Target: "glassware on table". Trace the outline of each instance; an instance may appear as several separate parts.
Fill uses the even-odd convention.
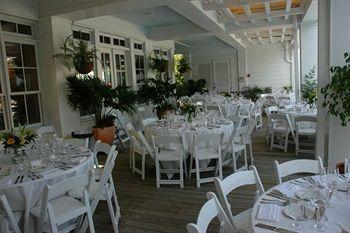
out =
[[[314,226],[314,230],[318,232],[323,232],[327,229],[326,228],[325,224],[321,222],[323,215],[324,217],[325,211],[325,206],[319,203],[316,203],[316,224]]]
[[[296,231],[301,229],[301,223],[300,225],[299,220],[302,216],[299,215],[300,212],[297,209],[295,209],[300,207],[300,204],[298,204],[292,203],[291,206],[292,210],[293,209],[295,210],[290,212],[290,216],[293,220],[293,221],[290,225],[291,228]]]

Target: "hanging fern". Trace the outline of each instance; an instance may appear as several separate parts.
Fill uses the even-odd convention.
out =
[[[328,108],[327,114],[338,117],[341,121],[341,126],[347,126],[350,119],[350,54],[345,52],[344,56],[346,64],[343,66],[332,66],[330,70],[332,75],[331,82],[321,89],[321,93],[324,95],[324,99],[323,107]]]

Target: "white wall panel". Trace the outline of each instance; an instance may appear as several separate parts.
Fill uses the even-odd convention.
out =
[[[250,78],[247,78],[247,84],[251,86],[255,85],[259,87],[272,87],[273,90],[278,90],[287,85],[291,85],[291,65],[285,61],[284,56],[284,48],[281,43],[273,43],[275,44],[270,44],[248,47],[246,50],[247,74],[250,74]]]

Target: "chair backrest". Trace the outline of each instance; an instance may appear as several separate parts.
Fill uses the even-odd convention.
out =
[[[276,114],[271,114],[270,117],[271,122],[273,123],[282,125],[289,126],[288,119],[287,120],[287,115],[282,113],[274,113]]]
[[[265,104],[266,106],[277,105],[275,97],[270,95],[270,96],[268,95],[264,97],[265,101]]]
[[[208,200],[201,208],[199,212],[196,224],[192,223],[189,223],[186,228],[187,228],[188,233],[203,233],[207,232],[207,229],[211,221],[216,217],[218,217],[219,221],[224,224],[224,232],[228,233],[230,232],[231,233],[236,232],[229,220],[228,217],[219,202],[215,194],[211,192],[208,192],[207,195]]]
[[[219,151],[221,150],[221,146],[223,142],[224,134],[222,133],[217,133],[205,134],[195,133],[193,139],[193,144],[194,148],[192,149],[199,148],[206,148],[211,147],[219,149]]]
[[[295,116],[295,128],[297,132],[298,132],[300,128],[306,128],[304,127],[311,128],[316,128],[317,122],[317,117],[315,116],[306,116],[304,115],[298,116],[299,115]]]
[[[156,135],[158,136],[152,135],[152,139],[153,147],[157,152],[156,148],[161,150],[163,149],[178,150],[180,149],[183,154],[185,150],[184,145],[184,139],[183,135],[172,136],[168,135]]]
[[[214,182],[218,196],[220,202],[226,214],[229,218],[232,225],[236,228],[235,224],[233,220],[233,215],[231,210],[231,206],[227,199],[227,195],[236,189],[242,186],[249,185],[256,185],[257,190],[256,191],[256,199],[265,192],[265,191],[255,166],[250,166],[250,170],[236,172],[230,175],[223,180],[216,178],[215,177]]]
[[[44,218],[47,213],[49,210],[50,205],[49,204],[50,201],[57,198],[61,196],[67,195],[67,193],[76,189],[83,188],[84,192],[84,197],[86,197],[88,186],[91,182],[93,178],[93,172],[91,171],[85,174],[72,177],[64,180],[56,184],[52,185],[46,185],[43,192],[40,215],[38,226],[38,232],[41,232],[43,225]]]
[[[0,210],[2,209],[5,213],[7,219],[10,226],[10,227],[14,233],[21,233],[21,231],[16,220],[11,208],[7,199],[5,195],[1,195],[0,198]]]
[[[223,114],[221,108],[217,105],[210,104],[206,105],[207,112],[208,111],[215,111],[220,115],[218,116],[223,117]]]
[[[105,165],[108,162],[111,156],[116,153],[116,146],[114,145],[111,146],[111,145],[104,143],[102,143],[99,139],[95,144],[93,152],[94,159],[95,161],[95,165],[97,166],[99,165],[98,161],[97,156],[99,153],[103,153],[107,155],[107,159]]]
[[[316,160],[300,159],[288,161],[281,164],[280,165],[278,161],[274,161],[274,165],[277,183],[280,184],[282,183],[282,178],[291,175],[300,173],[304,173],[319,174],[322,172],[323,168],[323,164],[322,159],[318,156]]]
[[[147,151],[151,156],[153,155],[153,151],[150,145],[146,139],[142,131],[137,131],[133,126],[131,123],[128,123],[126,127],[126,129],[130,137],[132,137],[132,143],[136,143],[136,146],[141,147],[145,147]]]

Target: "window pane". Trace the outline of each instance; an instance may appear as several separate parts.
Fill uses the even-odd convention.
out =
[[[100,43],[103,43],[103,36],[99,36]]]
[[[22,44],[22,48],[23,58],[24,67],[36,67],[35,49],[33,45]]]
[[[24,69],[25,75],[26,87],[26,91],[34,91],[39,90],[38,79],[37,74],[37,70],[35,69]]]
[[[5,21],[1,21],[1,27],[3,31],[12,32],[16,33],[17,32],[16,28],[16,24],[11,22]]]
[[[18,33],[29,35],[32,35],[31,26],[27,25],[19,24],[17,24],[18,29]]]
[[[23,125],[27,123],[26,116],[25,106],[24,97],[23,95],[18,95],[20,96],[11,96],[11,107],[13,116],[14,126],[18,126],[19,124]]]
[[[119,55],[115,55],[116,63],[116,69],[119,70],[121,69],[120,64],[120,56]]]
[[[109,44],[111,43],[111,41],[110,37],[106,37],[105,35],[104,39],[104,43]]]
[[[1,97],[0,100],[0,130],[4,130],[5,128],[4,112],[4,110],[3,112],[5,106],[4,105],[3,99]]]
[[[81,35],[82,40],[86,41],[90,41],[90,33],[86,33],[82,32]]]
[[[124,72],[119,73],[121,74],[121,76],[122,82],[121,80],[122,85],[126,85],[126,73]]]
[[[81,35],[80,31],[73,30],[73,38],[76,39],[81,39]]]
[[[140,56],[135,56],[135,63],[136,67],[135,65],[136,69],[138,69],[140,68]]]
[[[113,40],[113,44],[115,45],[119,45],[119,40],[115,38]]]
[[[21,53],[20,48],[20,44],[16,43],[5,42],[6,58],[7,63],[9,68],[12,67],[21,67],[22,65]]]
[[[120,68],[121,70],[125,70],[125,59],[124,55],[120,55]]]
[[[120,46],[126,47],[125,46],[125,40],[120,40]]]
[[[144,58],[145,57],[141,56],[140,61],[140,68],[143,69],[144,69]]]
[[[40,115],[40,111],[38,98],[38,94],[33,94],[29,95],[26,95],[26,101],[28,117],[28,123],[30,124],[39,123],[41,122]]]
[[[17,92],[24,91],[24,83],[23,70],[21,69],[16,69],[10,68],[9,71],[10,85],[12,93],[13,92]]]

